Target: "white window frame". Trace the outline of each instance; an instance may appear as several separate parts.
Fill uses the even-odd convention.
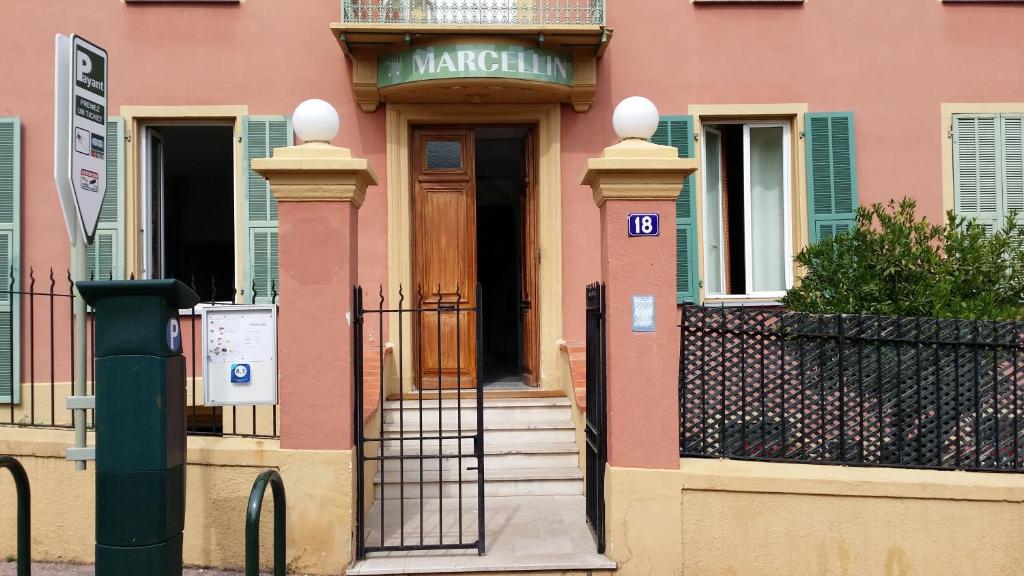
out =
[[[152,164],[150,143],[151,139],[151,130],[158,130],[159,126],[142,125],[140,144],[141,173],[140,216],[139,235],[142,248],[142,264],[141,279],[152,279],[162,277],[162,273],[153,269],[155,265],[152,260],[153,246],[153,236],[150,227],[152,219],[152,196],[153,192],[151,168]],[[163,205],[164,187],[161,182],[160,193],[161,214],[164,214]],[[166,177],[166,167],[161,161],[161,179]],[[161,153],[163,153],[163,145],[161,136]],[[161,236],[163,236],[163,227],[160,228]],[[160,244],[163,248],[163,237]]]
[[[142,252],[140,278],[145,279],[162,278],[165,272],[160,270],[158,275],[154,276],[152,257],[152,245],[153,239],[149,228],[150,220],[152,186],[150,180],[150,157],[149,142],[150,130],[168,127],[204,127],[215,126],[231,128],[233,140],[238,132],[237,122],[228,120],[196,122],[164,121],[155,120],[140,125],[141,138],[139,139],[140,181],[141,185],[139,189],[140,215],[138,230]],[[233,146],[232,151],[232,219],[233,259],[245,258],[247,246],[238,246],[238,238],[241,212],[245,207],[239,205],[240,200],[238,192],[239,182],[239,160]],[[160,244],[162,252],[166,249],[166,229],[162,225],[160,232],[162,237]],[[165,214],[163,198],[161,196],[161,214]],[[230,272],[234,277],[237,266],[237,261]],[[161,167],[166,178],[166,163]],[[191,314],[191,308],[180,312]],[[164,195],[164,186],[161,186],[161,195]],[[161,268],[166,260],[162,257]],[[196,309],[197,315],[199,311],[198,305]]]
[[[713,294],[705,292],[704,297],[719,300],[748,300],[755,299],[774,301],[785,296],[786,292],[794,283],[792,262],[794,257],[792,213],[793,214],[792,122],[784,120],[775,121],[716,120],[702,123],[701,146],[701,160],[703,173],[706,174],[707,142],[706,133],[708,129],[715,130],[715,125],[743,125],[744,217],[744,250],[746,275],[745,294]],[[778,291],[753,291],[753,270],[751,214],[750,149],[750,131],[751,127],[759,128],[781,127],[783,131],[783,184],[784,210],[783,231],[784,237],[785,279],[787,290]],[[708,243],[702,233],[702,251],[705,256],[703,263],[702,278],[708,278]],[[705,200],[701,224],[703,232],[709,230],[707,204]],[[702,179],[702,198],[706,199],[708,194],[706,179]],[[725,286],[723,265],[721,286]],[[724,239],[720,237],[720,244],[724,246]]]

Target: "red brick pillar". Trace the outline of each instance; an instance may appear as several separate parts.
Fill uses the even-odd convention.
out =
[[[594,200],[601,212],[601,244],[602,280],[606,285],[606,296],[608,465],[617,467],[679,469],[678,377],[679,335],[675,285],[676,266],[675,202],[684,180],[697,169],[695,160],[679,159],[676,148],[656,145],[641,139],[630,139],[605,149],[601,157],[589,160],[583,183],[593,187]],[[658,214],[660,227],[659,235],[629,237],[629,214]],[[652,296],[654,305],[653,331],[634,331],[634,300],[641,305],[649,302]]]
[[[272,192],[279,203],[279,275],[280,279],[279,346],[279,401],[281,413],[281,447],[288,449],[323,450],[348,450],[353,448],[352,313],[352,288],[358,281],[358,214],[367,186],[376,184],[376,178],[366,160],[352,157],[349,150],[322,143],[309,143],[304,145],[274,150],[273,158],[253,161],[253,169],[268,179]]]

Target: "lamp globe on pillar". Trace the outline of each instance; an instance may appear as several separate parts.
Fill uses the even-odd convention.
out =
[[[340,123],[339,115],[334,107],[329,103],[321,99],[309,99],[299,104],[293,113],[292,122],[295,134],[306,143],[328,143],[338,134]]]
[[[623,140],[635,139],[644,140],[650,140],[657,130],[660,117],[659,113],[653,102],[646,98],[638,96],[634,96],[625,99],[616,107],[613,117],[613,126],[619,137]]]

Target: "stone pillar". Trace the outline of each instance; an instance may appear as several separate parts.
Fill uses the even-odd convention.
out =
[[[697,164],[694,159],[679,159],[676,148],[656,145],[641,139],[629,139],[605,149],[600,157],[589,160],[582,183],[592,186],[594,200],[601,213],[601,279],[606,285],[608,466],[656,469],[679,469],[679,418],[678,379],[680,339],[676,298],[676,255],[675,202],[685,179],[696,170]],[[654,330],[650,332],[633,332],[633,296],[654,296]],[[660,218],[660,235],[647,237],[628,237],[628,216],[632,213],[657,213]]]
[[[272,192],[279,203],[279,372],[279,401],[281,412],[280,446],[285,449],[324,450],[351,450],[353,446],[352,289],[358,282],[358,211],[364,199],[366,187],[377,183],[376,176],[365,159],[353,158],[349,150],[324,143],[308,143],[300,146],[276,149],[272,158],[252,161],[253,169],[268,179]]]

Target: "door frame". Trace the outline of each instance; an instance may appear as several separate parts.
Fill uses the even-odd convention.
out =
[[[538,277],[539,322],[538,347],[540,381],[539,389],[559,389],[558,366],[558,343],[562,336],[562,266],[561,245],[562,225],[560,133],[561,108],[559,104],[495,105],[395,104],[388,103],[386,116],[388,220],[388,300],[394,304],[401,286],[411,286],[412,276],[411,167],[412,127],[418,125],[466,125],[511,124],[535,126],[537,179],[536,188],[538,203],[537,242],[541,255]],[[398,334],[397,319],[388,323],[389,334]],[[407,373],[412,373],[411,357],[404,357]],[[404,346],[412,347],[411,335],[406,332]],[[412,391],[411,380],[406,380],[404,391]]]

